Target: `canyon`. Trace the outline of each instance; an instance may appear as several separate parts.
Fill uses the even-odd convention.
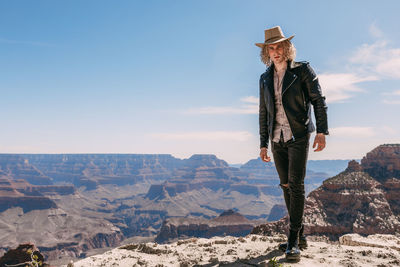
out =
[[[154,240],[168,220],[175,221],[190,219],[205,220],[205,225],[228,209],[238,213],[250,222],[234,230],[243,235],[247,234],[254,225],[265,222],[270,218],[277,219],[284,215],[284,210],[278,208],[283,202],[273,163],[267,165],[258,160],[252,160],[238,168],[231,166],[214,155],[194,155],[187,159],[179,159],[167,154],[154,155],[126,154],[0,154],[0,161],[0,255],[19,244],[29,241],[33,242],[40,248],[47,260],[57,265],[71,259],[82,258],[131,241],[145,239]],[[316,161],[317,170],[307,170],[311,181],[307,185],[310,191],[328,177],[327,172],[339,169],[347,161],[337,161],[338,165],[330,167]],[[221,230],[210,229],[209,234],[230,233],[228,228]]]

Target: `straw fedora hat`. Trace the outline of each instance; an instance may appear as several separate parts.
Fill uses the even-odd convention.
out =
[[[256,43],[255,45],[261,48],[263,48],[265,45],[277,43],[286,40],[290,40],[295,36],[293,35],[291,36],[287,38],[288,37],[285,37],[279,25],[275,27],[271,28],[265,30],[265,42],[263,43]]]

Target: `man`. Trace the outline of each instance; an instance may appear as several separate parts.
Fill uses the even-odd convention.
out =
[[[300,260],[299,242],[301,248],[305,248],[307,243],[303,233],[304,229],[303,224],[304,201],[305,197],[304,182],[308,152],[310,133],[316,131],[311,116],[311,105],[313,105],[316,122],[317,133],[314,140],[313,148],[318,147],[313,151],[322,151],[326,146],[325,135],[328,135],[327,114],[327,107],[316,74],[307,62],[295,62],[296,49],[290,41],[294,36],[286,38],[279,26],[265,30],[265,43],[255,43],[261,50],[261,61],[267,65],[267,71],[261,75],[260,80],[259,118],[260,136],[260,157],[264,162],[268,162],[272,159],[268,156],[268,144],[271,139],[271,149],[274,159],[290,220],[289,227],[288,242],[280,245],[280,249],[284,249],[287,260]]]

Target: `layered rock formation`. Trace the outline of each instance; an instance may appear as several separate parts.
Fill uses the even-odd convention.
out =
[[[85,186],[90,189],[94,189],[98,184],[113,184],[120,185],[133,184],[149,180],[165,180],[171,176],[173,170],[182,165],[182,160],[175,158],[170,155],[132,154],[57,154],[53,155],[47,154],[27,154],[22,156],[30,163],[47,176],[52,177],[55,182],[67,182],[72,183],[77,186]]]
[[[399,200],[400,192],[400,180],[392,177],[397,174],[397,167],[400,162],[400,145],[383,145],[376,148],[361,160],[361,165],[354,161],[350,161],[347,169],[338,175],[324,181],[320,187],[309,194],[306,200],[304,215],[305,233],[315,235],[325,235],[335,239],[339,236],[346,233],[357,233],[365,235],[372,234],[394,234],[400,232]],[[288,217],[284,217],[279,221],[258,226],[253,229],[252,233],[271,234],[275,232],[283,233],[287,231]],[[380,159],[389,159],[387,163]]]
[[[171,217],[185,217],[189,216],[208,219],[215,217],[226,209],[236,209],[249,219],[259,219],[267,217],[272,206],[282,202],[282,191],[276,186],[261,184],[250,184],[247,180],[248,174],[236,168],[231,167],[224,161],[217,158],[213,155],[194,155],[188,159],[184,159],[184,165],[172,172],[172,177],[163,183],[151,185],[147,193],[143,196],[136,196],[130,199],[123,199],[124,206],[119,213],[131,230],[135,229],[136,233],[130,232],[131,234],[151,233],[156,234],[160,228],[164,219]],[[129,214],[141,215],[135,218],[129,217]],[[134,210],[130,207],[134,206]]]
[[[28,160],[24,156],[15,154],[0,154],[0,177],[12,178],[15,179],[23,179],[32,184],[37,185],[47,185],[52,184],[52,179],[45,175],[34,166],[30,164]]]
[[[6,251],[24,242],[34,242],[38,247],[47,260],[54,260],[63,257],[75,258],[85,256],[86,251],[96,248],[115,246],[119,245],[124,238],[119,228],[98,216],[93,218],[91,213],[86,215],[75,213],[58,208],[39,210],[35,210],[25,213],[20,207],[16,208],[8,209],[0,214],[0,234],[0,250]]]
[[[0,181],[0,251],[6,251],[22,242],[35,242],[47,259],[53,260],[65,256],[74,258],[86,255],[85,252],[92,249],[119,245],[123,237],[120,229],[103,219],[105,214],[91,212],[87,210],[90,206],[86,202],[85,197],[79,194],[73,186],[69,185],[33,185],[21,179],[11,179],[2,177]]]
[[[75,193],[75,188],[72,186],[39,186],[33,185],[21,179],[13,180],[4,177],[0,179],[0,212],[1,212],[13,207],[21,207],[25,213],[34,210],[41,210],[46,209],[57,208],[56,203],[45,195],[66,195]]]
[[[106,232],[102,231],[102,232],[91,235],[79,233],[75,235],[75,241],[69,242],[60,242],[56,243],[52,246],[43,246],[39,247],[48,260],[55,260],[63,257],[76,258],[82,258],[86,256],[86,252],[94,249],[115,247],[121,244],[121,242],[124,238],[122,234],[118,231]]]
[[[277,204],[273,206],[268,217],[268,221],[276,221],[280,219],[286,215],[287,215],[287,209],[285,204]]]
[[[400,179],[394,178],[389,178],[391,179],[387,179],[383,185],[384,190],[385,192],[385,196],[387,200],[394,215],[399,216],[400,216]]]
[[[152,199],[159,198],[165,198],[167,192],[169,197],[173,197],[180,193],[188,192],[205,188],[215,191],[228,189],[236,183],[243,181],[247,174],[241,172],[236,168],[231,167],[224,161],[219,159],[214,155],[194,155],[188,159],[183,160],[181,167],[173,171],[170,179],[162,184],[153,184],[146,195],[146,198]]]
[[[263,162],[260,158],[256,159],[253,159],[244,164],[240,167],[240,170],[249,174],[249,178],[248,179],[249,183],[264,184],[266,184],[273,185],[277,183],[277,179],[278,175],[275,167],[273,162],[269,162],[267,163]]]
[[[223,236],[227,235],[234,236],[244,236],[250,233],[256,223],[247,219],[239,213],[235,212],[232,210],[227,210],[218,216],[210,220],[198,218],[169,218],[164,221],[160,231],[155,240],[156,242],[161,243],[173,241],[184,238],[193,237],[205,237],[207,238],[215,236]]]
[[[361,160],[361,164],[364,171],[368,173],[378,181],[384,183],[387,179],[394,178],[400,179],[400,144],[384,144],[386,145],[381,145],[374,149],[370,152]]]
[[[313,191],[309,196],[307,203],[308,210],[305,214],[305,220],[306,228],[309,233],[313,233],[326,234],[336,236],[346,233],[373,234],[373,233],[386,234],[394,234],[400,230],[400,224],[399,219],[394,215],[386,198],[382,185],[367,174],[363,172],[346,172],[324,181],[323,185],[317,190]]]
[[[145,197],[152,200],[156,199],[158,200],[166,198],[168,193],[168,196],[173,197],[178,194],[203,189],[209,189],[213,191],[223,190],[223,191],[227,190],[234,191],[244,194],[258,196],[262,193],[266,195],[277,196],[281,196],[282,192],[279,190],[277,190],[277,186],[273,186],[253,184],[248,184],[244,182],[235,182],[235,178],[231,178],[230,180],[220,179],[213,178],[215,179],[205,178],[207,179],[185,180],[170,180],[161,184],[152,185]]]

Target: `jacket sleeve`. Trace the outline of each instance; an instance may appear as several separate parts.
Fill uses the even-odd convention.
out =
[[[268,148],[269,137],[268,128],[268,117],[265,100],[264,93],[263,79],[261,75],[259,83],[260,94],[259,95],[259,124],[260,144],[260,148],[266,147]]]
[[[314,108],[314,111],[316,122],[317,133],[322,133],[328,136],[329,132],[328,130],[327,115],[327,106],[325,102],[325,98],[322,94],[321,88],[319,83],[318,78],[314,71],[309,64],[310,63],[305,63],[304,72],[304,81],[307,93]]]

